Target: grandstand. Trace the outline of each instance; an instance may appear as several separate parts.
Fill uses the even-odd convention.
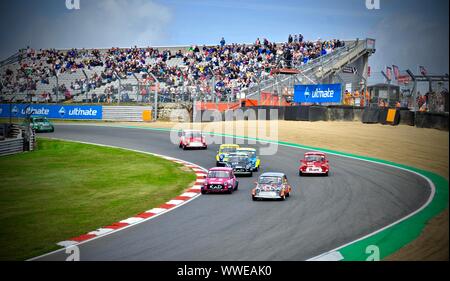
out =
[[[262,43],[258,40],[253,44],[234,44],[222,46],[198,46],[170,48],[159,47],[151,48],[115,48],[99,50],[34,50],[27,47],[0,64],[0,99],[4,101],[27,102],[85,102],[103,103],[126,102],[152,102],[153,93],[158,90],[159,102],[174,102],[182,100],[225,101],[231,102],[241,98],[257,97],[263,91],[276,91],[275,87],[285,87],[294,83],[314,83],[335,80],[343,66],[356,63],[362,74],[367,66],[367,57],[373,50],[367,44],[368,40],[345,41],[341,40],[292,42],[288,43],[272,43],[265,39]],[[276,74],[274,70],[287,68],[300,70],[297,75]]]

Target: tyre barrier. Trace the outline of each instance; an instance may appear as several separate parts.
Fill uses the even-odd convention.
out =
[[[296,117],[297,117],[297,111],[299,110],[298,107],[288,107],[286,108],[285,109],[285,116],[284,120],[289,121],[298,121]]]
[[[289,107],[285,107],[284,114],[284,120],[289,121],[309,121],[309,113],[310,107],[308,106],[291,106]]]
[[[327,107],[319,106],[311,106],[309,110],[309,121],[313,122],[320,121],[328,121],[328,109]]]
[[[257,111],[256,115],[258,116],[258,120],[285,120],[285,112],[287,107],[267,106],[255,106],[257,107],[252,107]],[[276,118],[272,118],[271,111],[276,110],[275,116],[274,117]]]
[[[399,124],[403,125],[414,126],[415,122],[415,116],[414,112],[413,112],[408,109],[404,110],[400,110],[400,118]]]
[[[366,124],[377,124],[402,125],[415,126],[419,128],[433,128],[448,131],[448,113],[437,113],[419,112],[415,113],[406,108],[400,109],[376,108],[377,107],[363,108],[344,106],[289,106],[285,107],[267,106],[257,106],[255,107],[243,107],[241,112],[237,113],[237,111],[233,110],[222,112],[211,110],[204,110],[198,111],[196,117],[194,118],[196,122],[211,122],[219,120],[225,121],[260,120],[276,120],[275,118],[271,118],[271,109],[278,109],[278,120],[295,121],[359,121]]]
[[[369,124],[374,124],[379,123],[380,117],[379,119],[380,114],[380,110],[377,108],[366,108],[362,113],[362,123]]]
[[[431,128],[440,130],[449,131],[449,114],[447,113],[440,113],[420,112],[416,112],[415,117],[415,126],[419,128]]]
[[[382,108],[378,109],[379,111],[378,119],[379,117],[378,123],[385,125],[387,124],[387,119],[386,121],[388,114],[388,109],[386,108]]]
[[[358,122],[359,121],[361,117],[361,110],[360,108],[356,108],[349,106],[329,106],[328,109],[328,121],[355,121],[355,118]]]
[[[345,119],[345,109],[343,108],[330,107],[328,110],[328,120],[331,121],[340,121]],[[348,118],[348,113],[347,116]]]
[[[353,119],[348,121],[357,121],[362,122],[362,120],[363,108],[353,108],[352,110],[348,109],[353,113]]]

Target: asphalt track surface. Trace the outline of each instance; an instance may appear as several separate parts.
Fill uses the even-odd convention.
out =
[[[104,261],[114,260],[199,261],[255,261],[306,260],[364,236],[390,224],[420,208],[430,196],[431,190],[426,180],[412,173],[386,166],[338,156],[329,155],[331,169],[329,177],[299,177],[297,169],[305,151],[297,148],[279,146],[275,156],[261,156],[261,171],[251,178],[239,177],[239,190],[231,195],[203,195],[189,203],[159,217],[92,241],[79,245],[81,261],[97,260]],[[169,141],[169,132],[135,129],[77,125],[57,125],[55,133],[44,136],[116,146],[171,156],[208,168],[215,167],[215,155],[219,145],[210,145],[207,151],[183,151]],[[286,173],[293,188],[293,194],[285,201],[252,201],[250,192],[258,175],[268,171],[278,171]],[[41,258],[41,260],[65,260],[68,256],[63,250]],[[255,148],[259,145],[247,145]]]

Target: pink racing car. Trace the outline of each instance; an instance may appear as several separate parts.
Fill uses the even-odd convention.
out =
[[[301,166],[299,168],[299,175],[302,176],[306,174],[310,174],[323,175],[328,176],[329,172],[329,162],[325,154],[320,152],[307,152],[309,153],[305,153],[304,159],[299,162],[301,162]]]
[[[232,193],[238,189],[238,182],[233,172],[233,169],[224,167],[217,167],[209,170],[204,184],[201,189],[201,194],[214,193]]]

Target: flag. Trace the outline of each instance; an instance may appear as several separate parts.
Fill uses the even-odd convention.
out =
[[[395,80],[398,80],[400,74],[399,67],[395,65],[392,66],[393,69]]]
[[[419,66],[420,72],[423,76],[426,76],[427,75],[427,71],[425,67],[423,66]]]
[[[371,77],[371,68],[372,67],[368,66],[368,77]]]
[[[386,67],[386,72],[387,80],[390,81],[392,80],[392,68],[390,67]]]

